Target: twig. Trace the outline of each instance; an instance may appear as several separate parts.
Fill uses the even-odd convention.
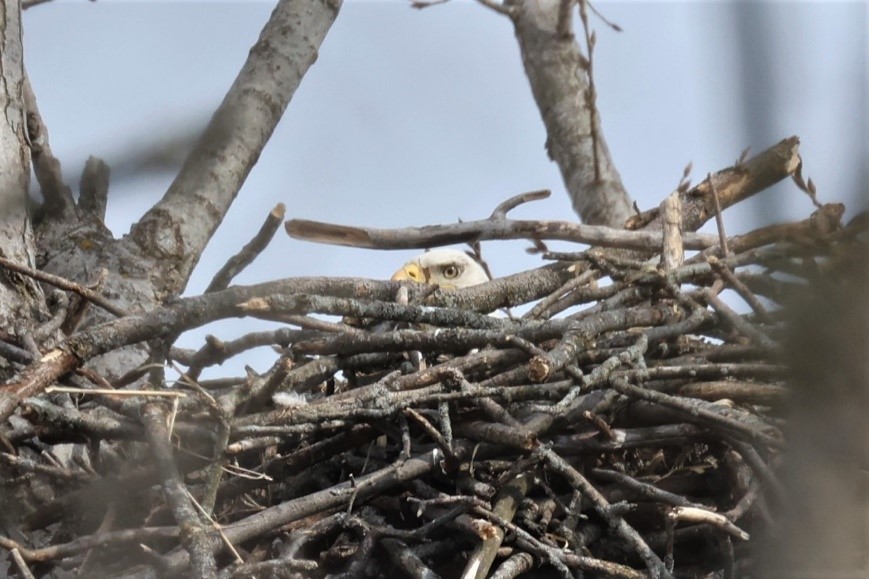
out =
[[[116,316],[121,317],[127,316],[128,312],[112,303],[100,294],[89,289],[77,283],[62,277],[53,275],[18,264],[6,258],[0,257],[0,266],[15,272],[54,286],[67,291],[70,291],[79,295]]]
[[[236,254],[227,260],[225,264],[214,276],[204,293],[209,293],[225,289],[231,281],[235,277],[249,265],[266,247],[273,237],[283,220],[285,213],[285,207],[284,203],[278,203],[269,213],[257,234]]]

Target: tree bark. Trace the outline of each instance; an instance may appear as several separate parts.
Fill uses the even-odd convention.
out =
[[[0,8],[0,78],[0,109],[3,113],[0,123],[0,255],[17,263],[32,267],[35,261],[35,246],[28,208],[28,189],[30,173],[29,150],[26,133],[26,118],[23,93],[24,87],[23,53],[20,3],[13,0],[4,2]],[[31,328],[45,310],[43,294],[38,284],[28,278],[7,271],[0,274],[0,331],[18,334]]]
[[[180,294],[206,245],[226,214],[308,69],[317,58],[317,52],[341,6],[341,0],[280,0],[238,76],[194,149],[165,195],[132,228],[130,234],[115,240],[102,221],[103,202],[94,202],[94,194],[87,195],[88,203],[62,215],[48,215],[39,225],[39,253],[43,258],[38,265],[45,271],[84,283],[99,278],[103,269],[107,272],[101,290],[119,307],[130,312],[149,311]],[[112,352],[92,364],[93,368],[110,379],[116,379],[147,360],[147,346],[139,345]],[[86,323],[91,324],[110,320],[112,315],[94,308]]]
[[[625,220],[633,214],[632,204],[611,157],[602,132],[600,117],[596,107],[590,60],[583,56],[572,32],[570,9],[564,9],[566,0],[508,0],[504,6],[513,21],[525,71],[547,131],[547,150],[551,159],[557,163],[575,211],[585,223],[623,228]]]

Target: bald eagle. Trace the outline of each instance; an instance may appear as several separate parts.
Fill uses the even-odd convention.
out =
[[[391,278],[394,281],[412,281],[439,286],[444,289],[461,289],[489,281],[490,277],[480,264],[462,251],[451,249],[439,249],[424,253],[412,259],[395,272]]]
[[[483,266],[464,252],[453,249],[437,249],[419,255],[407,262],[391,276],[391,281],[409,281],[436,286],[447,290],[464,288],[487,282],[491,279]],[[344,322],[355,327],[365,328],[373,332],[382,332],[411,327],[421,328],[425,327],[387,321],[375,322],[363,319],[344,318]],[[384,372],[383,368],[374,371],[344,372],[351,384],[358,385],[370,382],[381,377]],[[410,364],[411,368],[405,368],[404,372],[418,369],[427,362],[419,352],[406,352],[402,355]]]

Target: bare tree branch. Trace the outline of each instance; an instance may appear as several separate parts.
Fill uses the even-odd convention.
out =
[[[199,141],[163,198],[134,225],[130,235],[149,255],[158,258],[163,280],[157,282],[172,294],[182,288],[211,236],[225,215],[276,126],[305,73],[317,58],[317,52],[341,6],[341,0],[280,0],[238,76]]]
[[[683,209],[683,221],[682,226],[684,231],[695,231],[710,219],[716,215],[716,201],[709,184],[713,178],[721,211],[797,173],[802,163],[799,153],[799,137],[793,136],[783,140],[748,160],[716,172],[693,188],[680,193]],[[658,207],[630,218],[626,226],[633,230],[659,218]]]
[[[300,219],[293,219],[286,222],[285,227],[291,237],[307,241],[362,248],[393,249],[428,248],[436,246],[502,239],[560,240],[599,246],[638,249],[647,249],[661,245],[661,234],[655,231],[630,231],[603,226],[587,225],[570,222],[513,220],[501,218],[461,222],[455,224],[389,229],[347,226]],[[718,242],[717,236],[707,234],[685,233],[682,238],[687,249],[701,249],[713,246]]]
[[[595,103],[591,63],[594,41],[586,26],[586,39],[588,58],[582,55],[573,34],[564,34],[564,30],[572,30],[569,14],[570,3],[559,0],[517,0],[511,6],[511,16],[518,41],[526,74],[546,128],[547,136],[546,148],[551,159],[557,163],[575,211],[585,223],[621,227],[632,212],[631,202],[608,150]]]

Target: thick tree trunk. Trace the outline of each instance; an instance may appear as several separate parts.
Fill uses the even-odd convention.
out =
[[[21,13],[19,1],[11,0],[0,5],[0,78],[0,110],[4,111],[0,119],[0,256],[26,266],[34,266],[35,248],[27,201],[30,170],[30,156],[26,133],[26,118],[23,95],[24,79]],[[5,271],[0,273],[0,332],[15,334],[31,329],[45,309],[44,300],[40,287],[31,279]]]

